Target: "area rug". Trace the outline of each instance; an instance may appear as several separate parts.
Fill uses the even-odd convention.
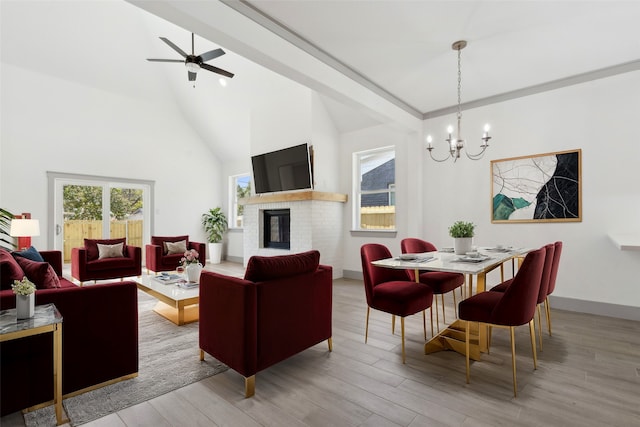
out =
[[[198,350],[198,323],[177,326],[153,311],[157,300],[139,290],[138,294],[139,326],[139,373],[138,377],[111,385],[64,400],[63,404],[72,426],[77,426],[148,400],[229,369],[224,365],[207,358],[207,362],[200,362]],[[56,426],[53,405],[24,415],[26,427],[45,426]]]

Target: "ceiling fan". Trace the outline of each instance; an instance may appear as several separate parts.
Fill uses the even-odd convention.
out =
[[[175,59],[147,59],[148,61],[155,62],[169,62],[184,63],[188,71],[188,80],[196,82],[197,72],[201,69],[203,69],[222,75],[229,78],[233,78],[234,74],[220,68],[204,63],[207,61],[216,58],[225,54],[224,50],[220,48],[216,49],[197,55],[194,54],[194,35],[192,32],[192,51],[190,55],[186,53],[176,45],[166,38],[160,36],[160,39],[181,55],[185,60]]]

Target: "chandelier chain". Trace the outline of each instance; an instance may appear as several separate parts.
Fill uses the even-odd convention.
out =
[[[432,143],[432,139],[430,135],[427,136],[427,149],[431,158],[437,162],[443,162],[451,157],[455,163],[466,145],[461,133],[462,101],[461,91],[462,81],[461,50],[467,46],[466,40],[458,40],[451,45],[452,49],[457,50],[457,66],[458,70],[457,81],[457,134],[454,136],[454,128],[450,124],[447,130],[448,136],[445,140],[449,147],[449,155],[445,158],[441,159],[434,157],[432,152],[434,148]],[[472,160],[478,160],[483,157],[486,150],[489,146],[488,142],[492,138],[489,134],[490,126],[486,124],[481,138],[482,142],[480,146],[480,153],[472,154],[465,150],[466,156]]]
[[[462,139],[461,136],[461,115],[462,117],[461,108],[461,82],[462,78],[461,67],[461,48],[458,48],[458,83],[457,88],[458,96],[457,103],[458,101],[457,116],[457,124],[458,136],[457,134],[458,139]]]

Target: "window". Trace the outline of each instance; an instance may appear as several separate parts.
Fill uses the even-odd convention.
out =
[[[251,196],[251,178],[250,174],[243,174],[239,175],[230,176],[230,206],[231,206],[229,218],[229,228],[243,228],[243,216],[244,206],[238,203],[239,199]]]
[[[354,167],[354,222],[354,230],[395,230],[396,226],[395,205],[396,196],[395,173],[395,147],[385,147],[384,148],[354,153],[353,161]]]

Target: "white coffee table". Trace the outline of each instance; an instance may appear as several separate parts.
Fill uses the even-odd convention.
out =
[[[136,279],[138,289],[139,289],[159,300],[158,304],[154,307],[154,311],[171,321],[177,325],[182,325],[200,320],[199,319],[199,286],[189,289],[180,288],[177,284],[165,284],[153,279],[153,275],[143,275]]]

